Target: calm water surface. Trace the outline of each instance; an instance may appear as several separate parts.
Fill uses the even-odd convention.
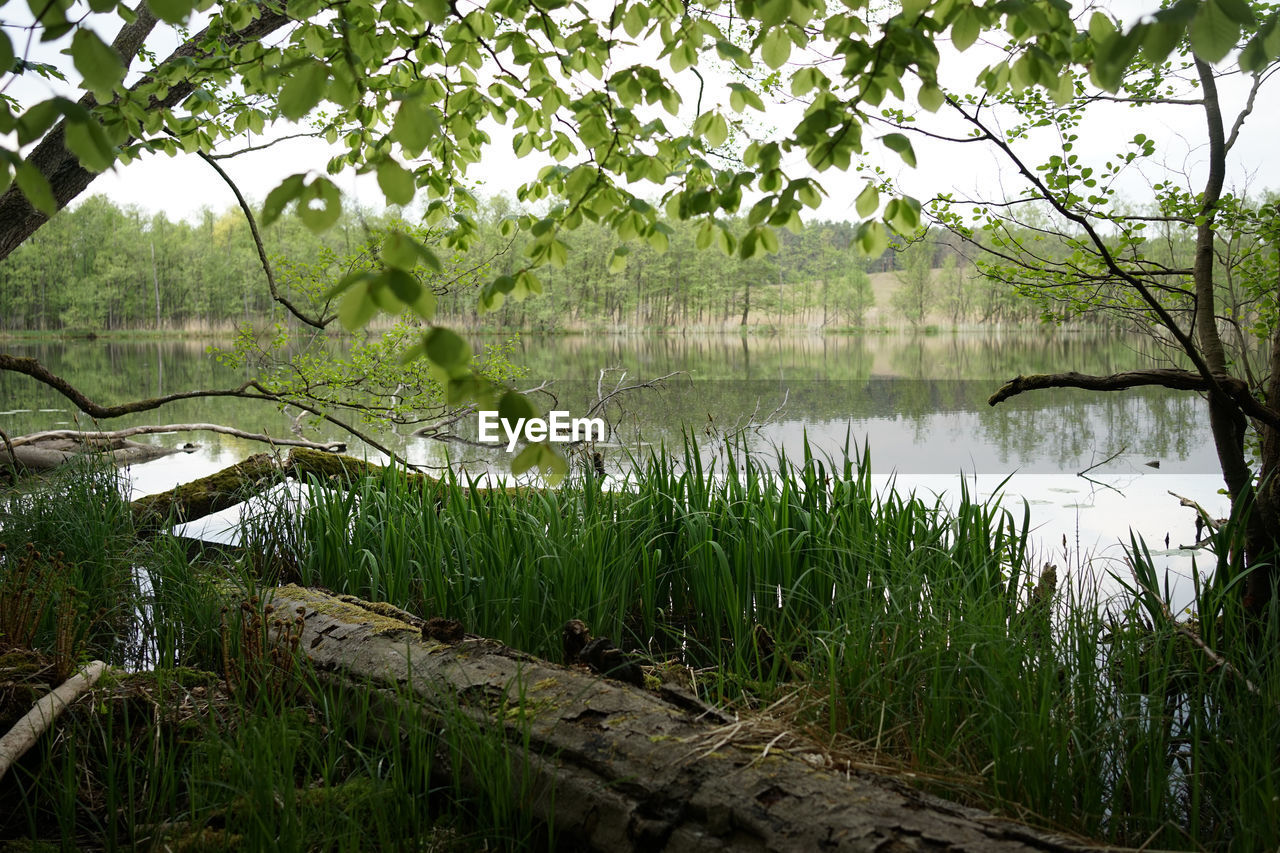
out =
[[[788,336],[610,337],[522,338],[513,359],[528,371],[523,387],[550,379],[555,398],[542,398],[541,405],[583,415],[601,392],[679,371],[659,388],[620,393],[606,411],[617,437],[604,449],[610,472],[618,477],[626,466],[626,454],[662,444],[677,448],[685,435],[694,435],[708,456],[723,461],[723,436],[739,435],[767,460],[777,447],[798,459],[805,436],[816,452],[836,459],[869,443],[874,475],[900,489],[954,496],[964,477],[979,496],[999,492],[1013,509],[1028,501],[1042,555],[1061,564],[1064,537],[1076,567],[1089,552],[1095,572],[1123,567],[1120,543],[1133,530],[1144,537],[1173,578],[1190,576],[1191,556],[1176,547],[1194,539],[1194,515],[1167,494],[1170,490],[1200,501],[1215,514],[1227,514],[1202,400],[1193,395],[1148,388],[1106,395],[1064,389],[1025,394],[992,409],[986,397],[1013,375],[1069,370],[1102,374],[1151,364],[1152,346],[1142,339],[1111,334],[1045,333],[842,337]],[[83,342],[5,346],[11,354],[36,356],[99,402],[108,404],[187,389],[232,387],[247,377],[209,358],[204,342]],[[152,493],[220,469],[262,449],[255,442],[209,434],[141,438],[167,446],[195,440],[201,450],[137,466],[130,472],[136,494]],[[252,401],[211,399],[178,402],[156,412],[111,421],[106,429],[144,423],[214,422],[286,437],[295,413]],[[25,377],[0,373],[0,427],[11,435],[58,427],[93,424],[75,416],[64,399]],[[506,452],[392,434],[378,437],[416,464],[461,466],[480,476],[506,469]],[[1184,583],[1175,603],[1183,603],[1190,594]],[[316,439],[346,438],[333,432],[320,432]],[[377,456],[357,442],[351,452]]]

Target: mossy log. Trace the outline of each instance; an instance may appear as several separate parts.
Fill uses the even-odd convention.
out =
[[[95,454],[117,465],[141,464],[179,452],[187,452],[186,448],[169,448],[135,442],[119,438],[102,440],[57,436],[33,440],[25,436],[14,439],[7,444],[0,440],[0,467],[12,467],[24,472],[36,472],[51,471],[88,454]]]
[[[440,481],[428,475],[392,469],[347,455],[295,447],[284,462],[283,469],[286,475],[302,481],[311,476],[321,482],[348,486],[365,479],[379,480],[394,470],[393,476],[401,478],[408,484],[426,488],[437,488]]]
[[[283,475],[280,467],[270,453],[260,453],[211,475],[176,487],[165,492],[136,499],[130,504],[136,531],[141,535],[154,533],[171,526],[194,520],[236,505],[257,494],[266,487],[280,481]]]
[[[141,535],[149,535],[170,526],[188,522],[239,504],[287,477],[305,482],[310,479],[327,486],[349,488],[361,482],[383,483],[389,477],[399,478],[410,486],[433,490],[440,489],[442,481],[425,474],[407,472],[371,463],[351,456],[305,448],[294,448],[281,463],[268,453],[258,454],[216,473],[158,494],[143,497],[131,502],[136,528]],[[502,490],[511,495],[533,494],[541,490],[536,488],[513,487]]]
[[[391,693],[422,704],[424,717],[462,712],[485,723],[486,730],[502,733],[509,745],[513,771],[532,787],[535,817],[554,823],[559,838],[586,849],[609,851],[792,851],[845,850],[1057,851],[1091,849],[912,789],[889,778],[830,765],[822,749],[789,735],[788,749],[749,719],[728,720],[677,689],[657,693],[535,658],[489,640],[468,637],[453,643],[436,640],[422,627],[398,617],[393,609],[290,585],[273,592],[277,612],[304,611],[302,637],[293,641],[323,677],[356,689]]]

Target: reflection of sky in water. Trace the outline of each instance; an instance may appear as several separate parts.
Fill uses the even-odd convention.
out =
[[[1174,547],[1194,537],[1194,515],[1166,493],[1171,490],[1201,502],[1216,516],[1227,512],[1202,401],[1194,395],[1143,388],[1109,395],[1059,389],[1025,394],[992,409],[986,396],[1015,374],[1064,369],[1101,373],[1147,365],[1137,342],[1112,336],[1019,336],[750,339],[731,336],[597,339],[593,337],[522,340],[519,358],[529,360],[531,375],[575,375],[576,381],[556,381],[557,407],[581,416],[595,395],[597,371],[605,364],[624,364],[631,383],[683,368],[695,371],[657,391],[638,391],[625,398],[626,420],[640,427],[623,433],[623,444],[634,450],[642,441],[679,448],[684,427],[722,433],[771,415],[785,397],[787,405],[761,428],[744,433],[755,450],[779,446],[797,460],[805,432],[816,452],[839,457],[845,445],[870,445],[874,473],[885,480],[892,471],[900,488],[957,495],[961,474],[977,479],[977,494],[985,495],[1011,473],[1004,491],[1010,509],[1028,499],[1041,553],[1061,564],[1061,540],[1065,533],[1073,552],[1102,554],[1094,569],[1123,568],[1116,542],[1127,541],[1130,525],[1161,553],[1167,532]],[[204,353],[204,345],[96,343],[32,348],[66,376],[85,377],[89,395],[106,403],[183,387],[218,387],[244,380],[218,368]],[[134,493],[153,493],[216,471],[264,449],[259,445],[222,435],[158,435],[141,440],[167,445],[194,440],[202,449],[133,467]],[[111,423],[211,421],[286,436],[294,413],[252,403],[202,400]],[[5,406],[0,424],[10,435],[52,427],[71,418],[62,399],[20,377],[0,375]],[[473,472],[505,471],[511,458],[501,450],[478,450],[393,434],[385,442],[415,462],[436,466],[462,458]],[[1157,554],[1157,568],[1189,575],[1189,554]],[[1092,485],[1075,474],[1119,451],[1119,457],[1089,474],[1123,493]],[[617,472],[623,464],[621,448],[605,447],[609,469]],[[328,440],[341,437],[325,430],[311,437]],[[353,442],[351,453],[365,456],[367,449]],[[1159,459],[1159,470],[1143,465]]]

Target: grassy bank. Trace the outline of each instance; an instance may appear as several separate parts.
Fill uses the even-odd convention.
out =
[[[1224,668],[1164,614],[1150,561],[1135,545],[1133,594],[1104,604],[1061,559],[1055,576],[1028,552],[1028,517],[961,497],[953,505],[873,490],[866,461],[782,460],[772,475],[746,457],[721,456],[729,476],[712,476],[692,450],[643,462],[629,491],[605,491],[590,481],[547,492],[477,494],[458,482],[428,493],[391,476],[345,491],[315,490],[312,505],[295,521],[283,503],[256,519],[241,553],[190,555],[172,539],[137,546],[109,475],[84,472],[57,498],[11,498],[3,508],[3,602],[30,588],[41,614],[21,637],[4,618],[5,643],[44,650],[37,660],[9,650],[0,666],[69,668],[78,658],[101,656],[148,671],[109,684],[0,784],[0,838],[35,838],[101,848],[148,846],[160,831],[217,849],[399,849],[428,832],[443,845],[545,846],[546,832],[522,817],[505,745],[480,727],[453,726],[448,738],[404,720],[405,743],[370,737],[371,719],[359,697],[334,697],[297,663],[273,659],[262,644],[262,587],[290,579],[462,621],[468,630],[559,661],[562,625],[574,617],[645,658],[651,678],[680,680],[709,700],[773,717],[814,739],[839,760],[903,774],[941,794],[1120,845],[1186,849],[1279,846],[1280,681],[1274,670],[1277,617],[1247,641],[1224,584],[1199,590],[1199,610],[1216,615],[1199,634],[1233,665]],[[487,795],[465,797],[429,771],[435,755],[494,779]]]

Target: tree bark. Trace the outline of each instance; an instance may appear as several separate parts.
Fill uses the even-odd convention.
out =
[[[1248,422],[1239,405],[1217,389],[1208,393],[1210,424],[1226,487],[1233,504],[1233,515],[1243,520],[1245,531],[1245,565],[1252,570],[1244,583],[1245,610],[1255,615],[1262,615],[1271,599],[1277,576],[1275,557],[1280,545],[1280,521],[1271,503],[1254,489],[1254,473],[1244,452]],[[1195,334],[1209,370],[1225,380],[1229,371],[1224,344],[1218,330],[1214,243],[1216,239],[1215,218],[1225,178],[1227,145],[1213,68],[1199,58],[1194,62],[1204,94],[1203,102],[1208,139],[1209,168],[1197,223],[1193,276],[1195,295]],[[1264,482],[1273,479],[1280,471],[1268,468],[1265,463],[1260,473]],[[1264,435],[1276,426],[1264,423],[1258,426]],[[1264,437],[1263,446],[1273,444]]]
[[[59,121],[40,141],[26,158],[49,180],[59,211],[82,192],[98,175],[84,167],[65,145],[65,121]],[[48,220],[47,216],[33,207],[15,183],[0,196],[0,259],[5,258]],[[136,21],[123,27],[112,45],[128,68],[157,22],[144,0],[135,10]],[[283,10],[288,4],[283,2],[281,11],[262,4],[260,16],[243,29],[222,37],[220,49],[229,49],[258,40],[285,25],[289,19]],[[198,60],[208,54],[203,46],[211,37],[207,27],[179,46],[161,65]],[[150,110],[170,109],[182,103],[193,91],[195,83],[189,79],[173,84],[163,98],[151,101]],[[153,82],[152,75],[144,75],[130,90],[137,91]],[[87,93],[79,101],[90,110],[98,106],[96,99]]]
[[[28,471],[51,471],[77,458],[93,453],[109,458],[114,465],[141,464],[183,451],[177,448],[167,448],[119,439],[82,439],[73,433],[69,437],[47,436],[34,439],[28,436],[14,438],[8,446],[0,445],[0,467],[11,467]]]
[[[0,779],[4,776],[12,765],[37,742],[42,733],[47,730],[61,713],[73,702],[92,687],[106,670],[106,664],[101,661],[93,661],[57,688],[45,696],[0,739]]]
[[[468,637],[454,643],[439,641],[389,608],[290,585],[273,591],[276,612],[305,612],[299,649],[323,677],[359,690],[375,689],[421,704],[427,720],[460,711],[506,738],[514,772],[531,784],[535,816],[555,825],[559,837],[595,851],[792,851],[845,850],[1057,851],[1090,849],[909,788],[893,779],[833,764],[822,748],[763,721],[723,718],[677,687],[654,693],[529,656],[490,640]]]

